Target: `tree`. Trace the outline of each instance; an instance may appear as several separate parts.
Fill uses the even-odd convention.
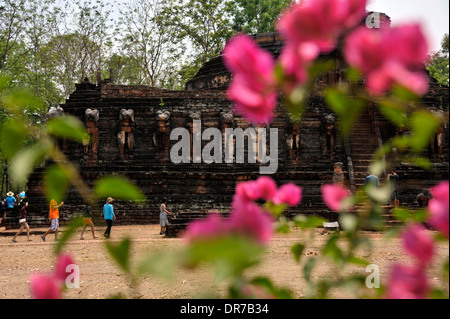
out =
[[[449,34],[445,34],[441,42],[441,48],[438,52],[434,52],[431,56],[426,66],[432,77],[437,80],[438,83],[444,85],[449,85]]]
[[[219,0],[186,0],[182,2],[171,0],[163,0],[162,4],[163,8],[159,17],[159,21],[167,26],[172,26],[174,32],[172,38],[173,52],[180,56],[177,77],[184,83],[197,73],[201,66],[210,59],[218,55],[232,34],[227,12],[223,1]]]
[[[119,60],[117,54],[114,61],[118,63],[128,61],[127,73],[122,73],[122,77],[127,74],[128,78],[123,80],[128,83],[133,84],[141,84],[153,86],[162,86],[167,77],[169,65],[170,52],[171,48],[172,26],[162,22],[158,17],[162,9],[160,1],[142,0],[143,1],[134,2],[127,4],[121,14],[120,23],[124,27],[121,51],[125,53],[124,57]],[[133,71],[133,73],[128,72]]]
[[[236,32],[242,32],[250,34],[259,33],[271,32],[275,31],[275,22],[278,18],[280,14],[284,9],[288,8],[291,2],[290,0],[234,0],[226,2],[226,9],[232,18],[232,30]]]

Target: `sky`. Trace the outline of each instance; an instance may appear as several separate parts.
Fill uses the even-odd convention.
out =
[[[441,41],[445,33],[449,33],[449,0],[368,0],[368,4],[367,9],[370,11],[376,11],[386,13],[391,19],[391,25],[393,26],[413,21],[421,24],[424,32],[428,40],[430,51],[438,51],[441,47]]]
[[[423,27],[423,30],[428,40],[430,51],[438,51],[441,47],[441,41],[445,33],[449,33],[449,0],[367,0],[368,2],[367,11],[376,11],[384,13],[391,17],[392,26],[413,21],[420,22]],[[130,0],[114,0],[119,3],[126,3]],[[111,2],[108,0],[104,1],[107,2]]]

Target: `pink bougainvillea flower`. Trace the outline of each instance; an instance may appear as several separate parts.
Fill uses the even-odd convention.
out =
[[[422,299],[426,298],[429,291],[428,283],[426,277],[424,273],[424,269],[420,267],[413,267],[402,265],[395,264],[392,268],[388,285],[388,289],[387,296],[390,299]]]
[[[441,234],[447,238],[449,238],[449,181],[444,181],[433,187],[430,191],[433,198],[429,202],[428,209],[430,216],[428,221],[430,225],[437,229]]]
[[[58,254],[55,267],[53,273],[49,274],[33,274],[31,278],[31,291],[33,298],[38,299],[57,299],[61,298],[62,294],[63,286],[67,277],[66,269],[68,265],[75,264],[73,259],[70,255],[66,254]]]
[[[276,82],[274,72],[275,62],[273,56],[268,52],[258,47],[254,40],[249,35],[239,34],[230,40],[223,51],[224,62],[229,71],[233,74],[233,78],[227,93],[229,99],[235,103],[235,110],[251,122],[257,124],[270,122],[273,117],[277,102]]]
[[[60,281],[53,275],[33,274],[31,278],[31,293],[33,298],[38,299],[60,299],[62,294]]]
[[[361,71],[364,75],[366,79],[366,86],[370,94],[375,95],[381,95],[387,92],[396,84],[400,85],[419,95],[423,95],[428,89],[428,79],[425,74],[423,64],[427,60],[428,45],[419,25],[417,24],[411,24],[392,28],[370,29],[364,27],[360,27],[346,38],[344,50],[344,54],[347,61],[351,66]]]
[[[314,60],[318,56],[319,52],[317,46],[308,44],[304,44],[300,46],[288,44],[286,44],[282,49],[279,59],[280,64],[283,70],[284,76],[284,89],[289,92],[293,90],[296,86],[304,84],[307,81],[308,77],[307,67],[310,61]]]
[[[342,31],[347,28],[352,27],[361,21],[365,12],[366,0],[317,0],[313,1],[304,1],[300,3],[292,5],[281,17],[277,25],[277,28],[286,41],[285,45],[282,50],[279,60],[284,73],[285,80],[284,87],[288,92],[292,91],[296,86],[304,84],[308,77],[307,70],[312,61],[318,57],[321,52],[327,53],[335,48],[336,41]]]
[[[273,232],[273,220],[271,216],[254,203],[247,203],[247,204],[234,208],[229,217],[229,228],[230,232],[246,236],[253,239],[262,244],[268,242],[272,236]]]
[[[301,202],[302,198],[302,189],[298,186],[292,183],[288,183],[283,185],[279,188],[274,196],[273,201],[274,204],[278,205],[282,204],[286,204],[291,206],[295,206],[299,204]]]
[[[187,242],[191,242],[195,240],[204,239],[208,239],[223,235],[228,233],[229,227],[226,221],[220,214],[216,213],[210,213],[205,219],[192,222],[188,225],[183,237]]]
[[[412,255],[417,258],[421,266],[426,264],[433,258],[434,248],[433,241],[427,233],[425,227],[419,224],[414,225],[410,226],[403,232],[402,237],[405,250]]]
[[[322,199],[325,204],[332,210],[338,212],[349,212],[353,210],[353,204],[349,202],[350,198],[351,198],[352,194],[350,190],[344,186],[337,184],[326,184],[322,186]]]
[[[55,277],[61,281],[65,281],[67,277],[67,273],[66,272],[67,266],[68,266],[75,263],[71,256],[67,254],[62,254],[58,255],[54,272]]]
[[[271,178],[267,176],[260,176],[256,181],[260,194],[261,198],[267,201],[271,201],[273,198],[277,190],[277,186],[274,180]]]
[[[277,28],[282,35],[287,41],[300,46],[305,43],[314,44],[318,47],[318,51],[325,52],[329,52],[335,47],[336,41],[340,33],[345,29],[353,26],[362,20],[366,6],[366,0],[315,0],[313,1],[306,1],[293,5],[283,14],[278,23]]]
[[[239,202],[249,202],[257,200],[262,197],[261,196],[261,191],[260,187],[256,181],[250,181],[246,182],[242,182],[237,184],[234,199],[238,199]]]

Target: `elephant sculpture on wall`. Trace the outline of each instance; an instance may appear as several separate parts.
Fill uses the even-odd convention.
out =
[[[170,116],[170,112],[166,110],[158,110],[156,113],[156,119],[157,127],[156,131],[153,136],[153,144],[161,150],[160,159],[163,161],[167,160],[169,156],[170,138],[170,121],[169,123]]]
[[[91,139],[85,143],[84,156],[87,161],[97,162],[97,159],[99,140],[99,132],[98,127],[99,115],[99,111],[96,109],[92,109],[88,108],[85,112],[85,123],[88,133]]]
[[[289,118],[287,127],[288,127],[286,134],[286,142],[288,154],[288,158],[295,161],[299,160],[300,156],[300,149],[301,145],[300,134],[300,124],[295,122]]]
[[[64,115],[64,109],[62,107],[58,106],[56,107],[52,107],[47,114],[47,118],[50,119],[50,118],[63,117]]]
[[[133,159],[134,139],[134,126],[135,122],[134,115],[134,111],[131,109],[121,109],[119,116],[119,123],[118,142],[119,154],[121,159],[124,160]]]

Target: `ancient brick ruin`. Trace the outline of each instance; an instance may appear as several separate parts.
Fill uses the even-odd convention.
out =
[[[111,78],[94,84],[88,78],[76,85],[76,89],[62,107],[64,113],[76,116],[86,124],[92,143],[86,146],[66,141],[62,143],[65,153],[79,167],[82,177],[88,185],[92,186],[95,180],[107,174],[123,174],[133,181],[148,198],[143,204],[115,201],[116,224],[142,224],[159,223],[159,201],[165,196],[168,200],[168,209],[178,214],[173,222],[183,228],[188,220],[201,217],[210,212],[228,213],[236,183],[257,178],[261,164],[257,163],[185,163],[175,164],[170,160],[169,151],[176,141],[170,141],[170,133],[174,128],[183,127],[193,133],[193,119],[201,119],[202,131],[210,127],[224,129],[228,127],[245,129],[251,126],[246,120],[232,112],[232,104],[225,96],[230,77],[222,62],[222,57],[218,56],[207,63],[192,80],[188,82],[184,91],[171,91],[145,86],[133,86],[116,84]],[[396,134],[395,128],[381,115],[375,106],[370,106],[353,130],[348,142],[342,140],[338,131],[338,120],[324,102],[323,87],[338,83],[344,75],[345,64],[338,50],[331,54],[335,62],[335,68],[322,77],[309,97],[301,125],[292,124],[280,97],[276,118],[269,126],[278,129],[278,170],[272,176],[278,184],[293,182],[303,188],[303,199],[300,205],[287,211],[286,216],[291,217],[297,214],[316,214],[334,221],[338,217],[324,205],[321,199],[321,185],[338,181],[353,189],[361,186],[373,153],[382,142],[386,141]],[[399,186],[400,204],[413,206],[417,193],[449,177],[448,127],[444,127],[445,145],[440,159],[433,159],[433,170],[425,171],[407,163],[401,163],[396,170],[401,178]],[[43,193],[42,168],[37,168],[30,178],[27,193],[30,202],[29,211],[31,225],[42,225],[48,213],[48,205]],[[443,87],[431,81],[431,89],[423,99],[424,104],[430,107],[448,110],[448,87]],[[62,223],[79,212],[82,201],[79,195],[72,189],[65,200],[66,204],[61,212]],[[275,33],[255,35],[255,39],[261,47],[278,56],[282,41]],[[169,227],[167,236],[176,236],[178,227]],[[336,166],[342,167],[343,175],[337,176],[333,174]],[[101,201],[94,211],[96,217],[100,219]]]

